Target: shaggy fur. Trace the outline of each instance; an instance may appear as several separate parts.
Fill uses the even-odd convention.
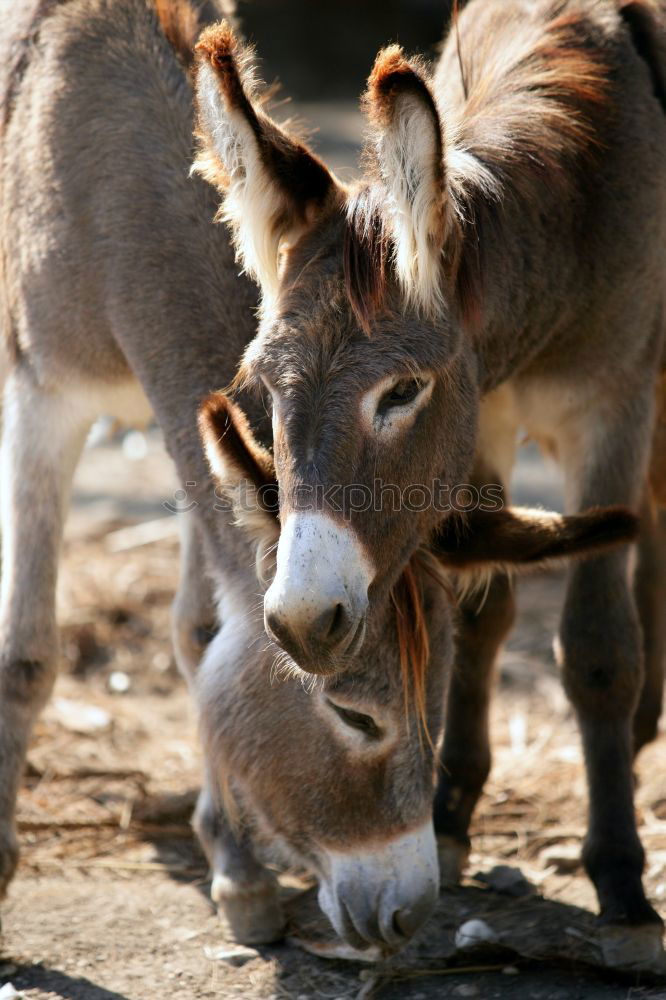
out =
[[[666,10],[661,2],[606,0],[469,0],[446,41],[434,72],[393,47],[380,54],[364,102],[369,124],[365,177],[349,191],[336,182],[291,242],[276,240],[270,247],[272,309],[265,307],[258,335],[246,353],[237,384],[267,382],[278,404],[273,454],[286,518],[300,486],[357,489],[437,492],[441,484],[507,484],[510,478],[518,429],[523,428],[562,464],[571,514],[602,506],[644,509],[635,581],[625,551],[607,550],[571,566],[562,621],[563,679],[581,724],[590,790],[590,830],[584,856],[606,922],[643,925],[655,941],[659,921],[640,884],[643,859],[632,804],[632,753],[655,734],[663,684],[664,620],[655,608],[666,568],[648,472],[655,417],[655,387],[665,364],[666,126],[662,83],[666,66]],[[484,599],[461,598],[457,651],[435,814],[436,830],[464,850],[470,818],[490,764],[487,710],[494,657],[514,615],[510,581],[495,575]],[[413,554],[441,530],[442,508],[436,504],[395,508],[382,504],[326,512],[351,524],[361,572],[366,552],[374,570],[371,584],[356,588],[346,610],[354,617],[368,594],[371,615],[383,613]],[[308,640],[322,642],[315,618],[298,612],[299,580],[315,579],[316,559],[281,537],[279,590],[291,599],[281,625],[288,646],[291,626],[303,638],[300,666],[316,673],[331,661],[308,653]],[[426,405],[394,419],[405,378],[431,383]],[[552,543],[542,526],[541,542],[522,551],[526,560],[568,549],[566,541]],[[331,566],[325,584],[337,585],[348,571],[343,562]],[[512,521],[495,522],[515,546]],[[658,456],[652,462],[652,483],[662,481]],[[309,607],[327,598],[324,584]]]
[[[588,43],[583,12],[563,13],[561,0],[551,0],[549,13],[517,31],[509,14],[503,42],[497,38],[497,26],[483,33],[476,31],[468,44],[469,20],[449,36],[442,62],[450,72],[454,52],[461,65],[461,90],[449,89],[440,114],[434,95],[438,83],[421,63],[407,61],[399,47],[393,46],[378,55],[363,102],[372,131],[365,158],[389,193],[388,219],[384,197],[361,190],[349,204],[348,219],[356,234],[347,245],[367,242],[367,234],[389,228],[392,240],[386,245],[408,299],[429,314],[440,312],[445,301],[441,287],[445,281],[469,327],[478,323],[483,301],[484,243],[490,236],[501,242],[507,218],[504,206],[511,199],[517,207],[537,204],[543,182],[558,186],[562,198],[574,198],[580,181],[576,163],[588,168],[599,153],[599,108],[608,101],[609,77],[602,50]],[[377,290],[387,263],[373,252],[364,270],[349,255],[345,264],[353,302],[382,303]]]

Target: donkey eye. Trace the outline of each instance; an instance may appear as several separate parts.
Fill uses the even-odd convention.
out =
[[[368,715],[346,708],[336,704],[327,698],[327,703],[343,722],[349,726],[362,732],[369,738],[374,740],[378,740],[382,737],[382,732],[372,717]]]
[[[421,380],[416,378],[405,378],[400,380],[389,390],[383,395],[380,401],[378,409],[379,412],[392,408],[404,406],[414,401],[424,387],[425,383]]]

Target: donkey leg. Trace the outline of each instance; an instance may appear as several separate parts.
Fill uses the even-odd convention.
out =
[[[589,792],[588,833],[583,846],[583,863],[596,889],[600,905],[601,941],[608,964],[644,963],[653,961],[661,952],[661,920],[647,900],[642,883],[644,852],[637,833],[633,801],[633,720],[641,692],[644,673],[641,628],[629,576],[630,553],[626,548],[571,566],[560,631],[564,686],[578,716],[584,752]],[[604,425],[601,416],[577,429],[577,434],[563,439],[561,451],[569,496],[569,505],[581,510],[594,505],[620,503],[638,507],[645,471],[651,404],[637,395],[625,394],[634,412],[617,414],[618,424],[613,420]]]
[[[641,692],[633,723],[633,739],[634,753],[638,753],[643,746],[655,739],[662,707],[666,661],[666,575],[666,510],[647,502],[643,514],[634,581],[634,593],[642,629],[645,673]]]
[[[651,964],[661,954],[661,920],[646,898],[642,883],[644,852],[637,832],[633,801],[633,748],[632,723],[643,679],[641,635],[637,612],[628,580],[628,555],[615,553],[576,566],[571,573],[561,627],[564,685],[577,714],[582,737],[589,790],[588,831],[583,848],[583,863],[596,889],[600,907],[601,943],[608,965]]]
[[[15,802],[30,732],[36,716],[49,697],[55,677],[57,653],[55,610],[55,591],[60,541],[72,476],[91,421],[75,411],[64,395],[47,392],[37,386],[29,370],[15,369],[8,378],[5,393],[0,482],[2,521],[2,584],[0,596],[0,896],[4,895],[17,863],[18,851],[15,830]]]
[[[494,666],[498,652],[515,619],[515,603],[511,582],[503,573],[492,578],[486,594],[471,594],[463,598],[459,611],[454,667],[449,685],[444,740],[441,754],[439,780],[434,802],[434,823],[437,836],[441,884],[457,883],[466,863],[470,844],[468,832],[471,817],[491,768],[488,713]],[[505,385],[485,397],[481,408],[476,458],[470,481],[478,488],[490,483],[506,485],[509,481],[515,457],[517,421],[512,390]]]
[[[206,762],[202,788],[193,819],[195,830],[210,864],[213,875],[211,897],[232,937],[243,943],[267,943],[283,937],[284,921],[278,899],[276,879],[255,857],[249,836],[242,828],[237,831],[227,817],[213,777],[214,767],[212,760]],[[172,629],[175,654],[180,671],[194,690],[197,671],[206,648],[216,632],[218,615],[213,596],[212,582],[205,570],[205,555],[199,526],[195,514],[184,515],[181,542],[181,564],[178,591],[174,601]],[[204,745],[206,758],[209,752]]]
[[[441,885],[458,882],[467,858],[470,843],[468,830],[472,814],[489,773],[491,764],[488,715],[493,669],[498,650],[514,622],[515,604],[511,582],[504,574],[498,574],[491,582],[486,595],[478,594],[465,598],[460,609],[456,643],[456,656],[449,688],[444,741],[441,756],[441,770],[434,802],[434,823],[438,841]]]
[[[212,775],[208,774],[197,804],[193,824],[209,861],[213,875],[211,895],[226,928],[234,939],[245,944],[271,943],[284,936],[285,923],[278,896],[277,879],[255,857],[249,834],[240,821],[236,824],[230,821],[219,798],[213,790],[216,786]]]
[[[214,599],[212,582],[206,570],[205,554],[197,517],[194,512],[182,513],[180,572],[178,588],[172,607],[172,638],[177,665],[181,673],[189,683],[194,676],[206,648],[217,630],[217,612]]]

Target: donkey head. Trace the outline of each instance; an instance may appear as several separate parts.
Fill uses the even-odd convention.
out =
[[[226,622],[208,649],[197,677],[201,729],[220,792],[220,805],[250,833],[256,850],[269,844],[271,859],[305,866],[319,879],[319,902],[338,934],[354,947],[393,949],[405,943],[431,913],[438,895],[439,877],[432,811],[436,767],[434,746],[442,730],[447,670],[451,657],[450,613],[443,592],[433,580],[414,570],[431,664],[420,676],[410,668],[405,673],[398,616],[409,613],[410,605],[401,594],[398,609],[386,603],[369,624],[363,656],[351,657],[343,674],[322,678],[315,684],[304,684],[275,643],[266,644],[261,625],[247,618]],[[250,897],[242,921],[243,927],[263,926],[263,915]]]
[[[446,518],[433,538],[431,550],[414,553],[392,590],[392,600],[378,604],[369,613],[365,639],[346,655],[344,672],[330,673],[330,663],[312,663],[313,673],[329,673],[315,685],[304,683],[294,662],[271,643],[263,644],[261,624],[244,615],[226,622],[208,650],[198,678],[202,727],[219,779],[247,823],[282,844],[320,877],[320,904],[340,935],[359,948],[373,943],[385,948],[401,945],[427,917],[437,897],[438,871],[431,810],[437,769],[435,749],[441,739],[448,671],[452,656],[452,620],[448,569],[460,573],[533,565],[631,539],[636,521],[626,510],[599,511],[573,517],[509,509],[471,519]],[[276,571],[273,551],[282,531],[271,456],[258,445],[241,410],[221,392],[210,397],[201,410],[200,425],[207,454],[216,479],[230,500],[239,525],[257,544],[257,573],[265,585]],[[287,683],[270,684],[276,663],[282,666]]]
[[[508,573],[528,571],[557,561],[588,556],[634,540],[638,529],[637,517],[625,507],[596,508],[581,514],[565,516],[552,512],[512,507],[491,510],[477,509],[464,514],[453,513],[442,518],[430,534],[427,545],[415,551],[416,564],[437,566],[436,576],[447,591],[453,592],[446,580],[456,577],[458,589],[467,590],[496,571]],[[242,410],[223,392],[212,393],[202,406],[199,415],[200,433],[211,470],[227,498],[238,523],[255,544],[257,576],[268,588],[265,596],[269,595],[280,572],[280,546],[285,531],[279,489],[272,456],[257,441]],[[324,663],[313,662],[311,673],[337,673],[343,661],[326,662],[328,653],[323,651]],[[363,649],[365,632],[348,651],[345,659],[350,660]],[[297,640],[289,639],[289,645],[295,647],[294,664],[300,664],[304,653]],[[390,590],[394,598],[406,580],[404,570]],[[419,618],[419,610],[412,607],[412,619]],[[407,570],[413,569],[413,559],[407,563]],[[373,609],[376,618],[382,604]]]
[[[493,199],[492,180],[481,163],[445,136],[426,70],[394,46],[379,54],[363,101],[370,129],[365,180],[349,190],[307,149],[263,112],[249,54],[224,23],[205,32],[198,43],[199,169],[224,191],[222,215],[231,226],[241,262],[260,284],[263,300],[259,332],[247,351],[239,373],[239,384],[262,386],[272,404],[275,469],[280,492],[280,529],[275,574],[264,601],[266,629],[307,672],[336,670],[361,649],[369,609],[384,604],[414,550],[441,537],[445,511],[451,516],[451,489],[466,480],[474,453],[480,378],[472,333],[475,272],[467,241],[464,254],[456,234],[469,213],[466,184]],[[472,535],[482,544],[488,529],[515,545],[519,534],[476,513]],[[459,519],[454,515],[448,534],[455,536]]]
[[[280,488],[281,531],[275,577],[265,599],[267,629],[306,669],[314,670],[356,650],[361,643],[368,605],[387,595],[410,555],[440,519],[448,485],[464,482],[474,448],[477,400],[475,359],[455,309],[447,304],[440,250],[453,210],[447,201],[444,145],[438,113],[423,72],[393,47],[381,55],[371,77],[365,103],[372,131],[368,152],[370,174],[363,184],[348,190],[309,150],[263,112],[249,52],[224,24],[205,31],[198,44],[199,169],[225,194],[221,214],[231,228],[241,263],[257,280],[262,291],[261,326],[244,359],[238,382],[260,385],[272,404],[275,465]]]
[[[447,671],[452,657],[451,611],[434,558],[424,555],[412,558],[394,591],[392,601],[379,603],[368,618],[363,644],[347,654],[344,672],[333,674],[313,663],[314,672],[330,674],[316,684],[306,683],[296,664],[271,642],[266,647],[260,623],[247,614],[225,623],[209,648],[197,678],[202,731],[228,813],[237,813],[245,828],[253,829],[255,842],[281,846],[285,859],[306,865],[319,879],[319,903],[339,935],[354,947],[391,950],[404,944],[427,918],[435,905],[439,886],[437,852],[432,820],[432,801],[436,774],[435,747],[442,731]],[[264,588],[275,574],[275,546],[282,532],[271,456],[257,443],[241,410],[222,393],[212,395],[201,410],[200,425],[208,459],[218,484],[229,499],[239,527],[257,546],[257,575]],[[242,927],[264,926],[249,899]],[[283,683],[274,684],[275,673],[282,675]]]

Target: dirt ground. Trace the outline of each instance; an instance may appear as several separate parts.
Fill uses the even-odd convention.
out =
[[[128,433],[122,447],[109,443],[87,449],[77,477],[73,513],[67,532],[59,591],[63,664],[54,699],[37,727],[18,808],[23,859],[4,907],[0,987],[9,982],[29,1000],[200,1000],[211,997],[311,1000],[379,996],[386,999],[429,1000],[436,997],[506,997],[515,1000],[593,1000],[666,998],[666,985],[635,975],[601,974],[573,962],[592,929],[593,893],[576,860],[586,819],[583,768],[574,722],[557,679],[551,648],[561,594],[560,574],[543,574],[520,584],[521,617],[501,661],[493,714],[494,768],[474,825],[474,848],[466,887],[449,897],[417,940],[418,961],[401,965],[400,957],[377,978],[373,968],[314,957],[286,944],[261,949],[239,968],[219,957],[225,946],[222,928],[209,902],[206,865],[188,826],[201,772],[195,720],[173,661],[169,637],[169,608],[177,573],[177,520],[162,505],[173,497],[176,483],[157,434]],[[524,947],[543,920],[555,921],[573,945],[552,962],[506,953],[452,967],[444,941],[449,923],[482,914],[490,924],[511,918],[520,953],[548,959],[547,950]],[[646,881],[653,902],[666,913],[666,734],[640,760],[637,804],[641,834],[649,856]],[[539,893],[519,901],[480,886],[484,875],[498,865],[518,867]],[[530,500],[539,492],[547,502],[555,484],[532,459],[520,465],[518,491]]]

